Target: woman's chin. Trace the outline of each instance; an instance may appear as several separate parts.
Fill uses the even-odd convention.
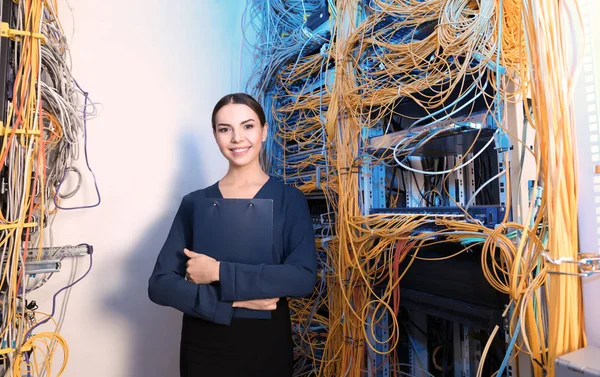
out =
[[[258,160],[258,156],[227,156],[230,166],[237,167],[244,167],[250,165],[256,161]]]

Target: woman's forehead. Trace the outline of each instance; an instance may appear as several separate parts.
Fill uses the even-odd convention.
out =
[[[240,122],[240,123],[249,119],[258,120],[258,116],[251,108],[246,105],[242,104],[228,104],[224,106],[217,112],[216,116],[217,124],[219,121],[228,122],[226,121],[235,122]]]

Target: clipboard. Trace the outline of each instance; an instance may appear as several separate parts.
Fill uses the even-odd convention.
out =
[[[193,231],[193,251],[210,256],[220,261],[254,264],[269,264],[278,263],[273,248],[273,199],[202,199],[197,201],[195,208]]]
[[[219,261],[253,264],[274,264],[279,263],[279,256],[275,255],[273,240],[273,199],[212,199],[204,198],[196,201],[194,209],[193,238],[193,251],[210,256]],[[271,311],[260,311],[234,307],[233,318],[271,319]]]

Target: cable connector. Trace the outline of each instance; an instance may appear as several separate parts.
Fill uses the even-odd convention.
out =
[[[500,128],[499,131],[494,134],[495,145],[495,149],[499,152],[505,152],[511,149],[512,148],[510,142],[510,140],[508,134],[503,131]]]
[[[534,202],[534,206],[538,207],[541,206],[542,197],[543,191],[543,187],[538,185],[535,194],[533,191],[534,185],[535,187],[535,183],[533,180],[529,180],[528,182],[528,186],[529,200],[531,204],[532,199]]]
[[[6,22],[2,22],[0,29],[0,37],[15,39],[15,37],[28,37],[40,39],[42,43],[46,44],[47,40],[46,36],[40,33],[34,33],[26,31],[14,29],[11,29],[9,24]]]

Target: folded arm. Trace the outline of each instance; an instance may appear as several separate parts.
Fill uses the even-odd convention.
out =
[[[150,300],[159,305],[172,307],[190,315],[198,317],[221,324],[230,324],[233,313],[232,300],[220,300],[220,287],[204,284],[196,284],[185,280],[187,258],[184,253],[184,248],[192,246],[192,227],[191,218],[192,204],[187,197],[184,197],[177,213],[166,241],[160,252],[153,272],[149,280],[148,293]]]

